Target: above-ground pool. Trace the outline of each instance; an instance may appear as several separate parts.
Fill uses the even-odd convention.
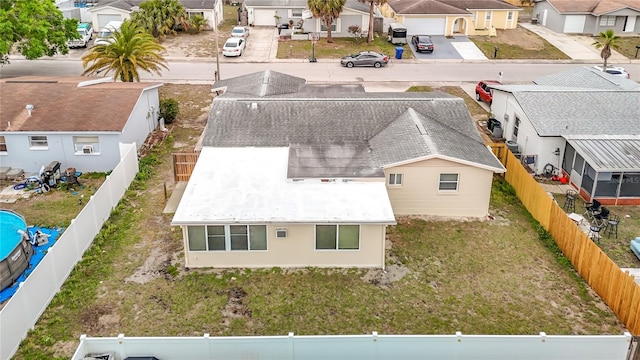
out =
[[[34,249],[28,238],[22,235],[27,233],[27,225],[25,219],[20,215],[12,211],[0,209],[0,291],[12,285],[29,266],[29,262],[34,253]]]

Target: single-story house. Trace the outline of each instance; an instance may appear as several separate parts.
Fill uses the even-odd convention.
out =
[[[302,79],[270,71],[215,82],[214,89],[225,90],[224,94],[215,98],[203,137],[203,148],[172,221],[183,229],[186,267],[296,267],[301,266],[338,267],[384,267],[386,225],[395,224],[395,216],[414,215],[485,219],[487,214],[493,174],[504,172],[504,168],[482,141],[463,100],[444,93],[365,93],[361,87],[309,85]]]
[[[608,29],[612,29],[618,34],[640,34],[640,0],[535,0],[533,11],[534,17],[538,18],[538,24],[560,33],[580,33],[596,35]]]
[[[280,24],[287,24],[292,20],[295,26],[302,21],[302,29],[307,32],[319,32],[321,37],[326,37],[326,27],[320,20],[313,17],[308,7],[307,0],[245,0],[242,5],[247,14],[248,22],[249,26],[277,26]],[[369,5],[362,3],[357,0],[347,0],[339,17],[332,25],[332,37],[347,37],[354,36],[347,31],[350,25],[358,25],[364,31],[368,30],[369,22]]]
[[[112,82],[111,78],[69,77],[20,77],[0,80],[0,166],[21,169],[26,173],[37,174],[41,168],[54,161],[59,161],[65,168],[74,167],[81,172],[105,172],[113,169],[120,161],[119,143],[135,143],[140,149],[148,135],[158,127],[159,94],[157,89],[163,84],[153,83],[135,83]]]
[[[457,34],[464,35],[489,35],[492,29],[513,29],[517,27],[519,12],[523,9],[500,0],[390,0],[379,8],[381,12],[386,18],[393,18],[395,22],[404,24],[407,28],[408,35],[419,34],[453,36]]]
[[[495,85],[493,95],[492,112],[502,125],[503,135],[533,172],[539,174],[552,170],[562,172],[585,199],[596,198],[604,204],[640,204],[640,106],[640,91],[623,89],[612,83],[618,81],[625,83],[630,80],[588,70],[577,70],[572,80],[569,72],[536,80],[540,84],[546,83],[550,85]],[[583,87],[572,87],[580,84],[580,77],[584,78]]]
[[[139,5],[147,0],[100,0],[96,5],[87,10],[91,13],[93,28],[97,31],[111,21],[121,21],[130,19],[132,12],[139,9]],[[178,0],[184,7],[188,17],[200,15],[206,19],[210,30],[216,23],[216,14],[218,23],[223,22],[223,7],[222,0]]]

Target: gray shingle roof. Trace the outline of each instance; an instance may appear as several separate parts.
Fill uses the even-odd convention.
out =
[[[582,88],[602,89],[607,90],[640,90],[640,85],[634,81],[618,76],[614,76],[605,72],[599,71],[591,67],[579,67],[574,69],[548,75],[542,77],[534,80],[533,82],[539,85],[554,86],[560,86]]]
[[[517,87],[501,86],[495,88],[511,92],[540,136],[585,135],[636,135],[640,133],[640,91],[614,91],[571,89],[559,90],[558,88],[533,85],[528,87],[522,86]]]
[[[244,5],[250,7],[262,7],[285,8],[308,8],[308,0],[245,0]],[[361,3],[357,0],[347,0],[344,7],[350,9],[368,13],[369,11],[369,5]]]
[[[228,79],[215,81],[212,89],[229,88],[228,92],[238,96],[257,96],[261,97],[266,96],[281,95],[291,93],[296,93],[305,86],[306,80],[301,78],[267,70],[268,71],[254,73]]]
[[[97,3],[94,9],[105,6],[109,6],[127,11],[132,11],[132,8],[139,5],[147,0],[102,0]],[[186,10],[195,9],[213,9],[214,4],[218,0],[178,0],[183,6]]]
[[[344,170],[343,176],[380,174],[380,167],[394,163],[431,155],[450,157],[500,171],[502,166],[483,144],[463,100],[444,93],[380,93],[292,92],[300,86],[298,82],[288,81],[294,89],[286,94],[251,96],[233,89],[231,82],[227,92],[214,100],[203,138],[203,146],[228,147],[255,146],[259,147],[292,146],[289,173],[296,176],[312,174],[325,176],[336,175],[334,170],[319,171],[319,164],[326,164]],[[264,78],[253,74],[249,78],[259,82],[253,84],[260,87]],[[241,88],[250,89],[246,81],[241,83]],[[284,85],[278,92],[284,93]],[[277,74],[269,71],[269,76]]]

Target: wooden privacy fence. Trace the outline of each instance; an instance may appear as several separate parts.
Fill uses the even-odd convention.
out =
[[[570,261],[578,272],[615,313],[633,335],[640,336],[640,287],[635,282],[633,276],[622,271],[566,214],[563,210],[546,192],[525,169],[520,162],[507,148],[504,144],[492,144],[491,148],[506,168],[505,179],[515,190],[517,195],[530,213],[551,235],[563,253]]]
[[[172,153],[173,160],[174,178],[176,182],[184,181],[188,181],[192,173],[200,153],[194,152],[190,153]]]

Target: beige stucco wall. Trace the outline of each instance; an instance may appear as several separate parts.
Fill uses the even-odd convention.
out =
[[[517,26],[519,11],[514,10],[478,10],[473,13],[477,13],[477,17],[472,14],[470,20],[472,25],[469,30],[469,35],[475,35],[477,30],[489,29],[492,25],[496,29],[515,29]],[[491,20],[486,20],[487,12],[491,12]],[[508,15],[509,11],[512,11],[512,19],[508,21]],[[477,19],[475,23],[472,20]]]
[[[385,169],[385,174],[396,173],[403,174],[403,184],[399,186],[387,186],[389,196],[395,215],[418,215],[437,216],[457,218],[480,218],[484,219],[488,211],[493,173],[492,171],[440,159],[431,159],[400,166]],[[458,191],[438,191],[440,173],[459,173]]]
[[[385,225],[360,225],[360,250],[315,250],[315,225],[311,224],[280,224],[282,225],[267,225],[267,251],[189,251],[187,242],[186,227],[183,227],[183,244],[185,251],[185,267],[214,267],[218,268],[239,267],[257,268],[272,267],[361,267],[384,268],[384,249],[386,229]],[[287,228],[288,233],[286,238],[275,238],[275,228]]]

